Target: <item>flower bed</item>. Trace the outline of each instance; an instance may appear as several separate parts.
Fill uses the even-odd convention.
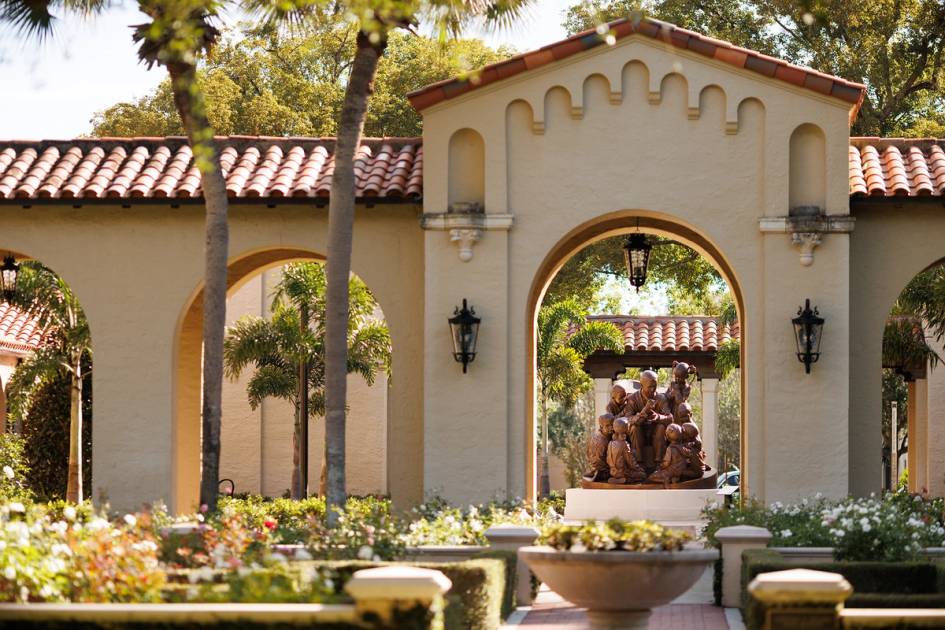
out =
[[[930,499],[902,492],[876,497],[831,500],[821,497],[791,505],[774,504],[767,506],[753,500],[742,506],[708,508],[703,514],[707,523],[703,533],[709,545],[719,547],[715,534],[719,528],[734,525],[752,525],[766,528],[773,535],[769,545],[773,547],[830,547],[836,560],[865,560],[901,561],[921,558],[924,548],[945,546],[945,522],[943,518],[943,499]]]

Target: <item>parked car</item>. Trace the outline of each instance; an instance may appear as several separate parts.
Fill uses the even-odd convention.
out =
[[[740,470],[736,467],[734,467],[730,470],[720,475],[717,481],[717,487],[721,489],[727,486],[740,486]]]

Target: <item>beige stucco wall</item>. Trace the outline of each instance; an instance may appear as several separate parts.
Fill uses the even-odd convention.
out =
[[[861,203],[855,206],[856,227],[851,239],[851,252],[854,263],[851,269],[851,353],[850,430],[852,491],[861,494],[870,491],[881,476],[882,351],[882,340],[885,321],[900,292],[916,274],[942,259],[945,254],[945,220],[940,199],[909,203],[907,207],[897,206],[896,200]],[[936,399],[930,398],[930,406],[934,406]]]
[[[233,479],[237,492],[250,492],[279,497],[291,487],[292,463],[292,435],[294,423],[294,408],[284,400],[268,399],[254,411],[247,401],[246,388],[253,371],[250,367],[235,381],[225,379],[223,389],[221,453],[221,478]],[[387,377],[381,373],[370,387],[361,375],[349,375],[347,396],[348,404],[346,443],[346,481],[348,493],[358,495],[387,493]],[[269,317],[272,291],[279,278],[279,269],[272,269],[254,276],[229,297],[227,305],[227,325],[231,326],[243,316]],[[324,449],[324,424],[321,418],[311,420],[309,442],[309,486],[311,492],[317,492]]]
[[[174,509],[186,510],[195,507],[199,464],[199,317],[195,323],[184,316],[200,287],[203,270],[204,214],[201,205],[132,204],[128,207],[92,202],[75,209],[71,205],[0,206],[0,247],[39,259],[65,278],[81,301],[90,322],[95,357],[92,497],[109,499],[114,509],[135,508],[144,502],[162,499]],[[372,208],[357,207],[352,268],[372,289],[388,321],[394,350],[388,409],[389,428],[388,487],[395,499],[407,505],[422,496],[423,242],[416,205],[378,205]],[[253,253],[296,250],[323,256],[326,250],[327,208],[286,204],[275,207],[233,204],[230,209],[230,259],[235,269]]]
[[[850,491],[848,442],[835,428],[846,426],[849,394],[849,236],[828,234],[811,268],[802,268],[788,234],[762,234],[759,218],[788,215],[790,138],[798,125],[814,124],[824,132],[826,212],[848,213],[847,164],[849,105],[634,35],[609,48],[599,47],[437,105],[424,112],[425,213],[446,210],[450,136],[458,129],[471,128],[483,135],[485,146],[485,209],[488,214],[512,214],[515,222],[508,232],[488,231],[469,263],[460,262],[443,233],[427,232],[427,297],[428,336],[450,303],[467,294],[486,312],[481,331],[482,354],[465,378],[447,367],[447,359],[426,354],[425,390],[451,392],[447,401],[427,395],[425,484],[463,500],[484,499],[504,474],[509,495],[535,492],[528,463],[532,431],[531,322],[537,295],[549,278],[539,276],[550,252],[574,234],[597,238],[593,225],[605,219],[622,219],[622,232],[633,230],[637,217],[681,226],[695,235],[690,244],[712,243],[719,251],[742,305],[746,480],[751,494],[770,500],[796,499],[815,489],[836,496]],[[790,319],[808,296],[829,319],[822,359],[808,376],[796,359]],[[483,427],[490,439],[475,438],[475,462],[456,459],[469,446],[468,426]]]

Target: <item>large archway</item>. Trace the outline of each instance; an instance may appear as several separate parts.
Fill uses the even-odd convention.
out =
[[[174,387],[173,458],[175,505],[174,509],[180,513],[196,508],[199,496],[201,446],[201,425],[200,420],[203,293],[201,284],[190,297],[177,325],[176,337]],[[325,257],[319,252],[298,248],[271,248],[248,253],[231,262],[228,269],[228,299],[239,291],[247,283],[265,273],[295,262],[325,262]],[[386,466],[382,476],[387,483],[389,459],[387,445],[389,410],[384,409],[379,420],[384,423],[384,457],[380,465]],[[320,453],[313,452],[310,447],[309,488],[318,488],[317,462],[320,462]],[[321,434],[313,433],[310,437],[310,446]],[[291,459],[291,438],[288,438],[289,455]],[[386,407],[389,400],[385,395],[383,399]],[[256,444],[247,446],[251,449],[260,446]],[[229,402],[224,399],[224,410]]]
[[[556,274],[567,261],[587,245],[606,238],[636,231],[667,237],[693,249],[713,265],[728,285],[733,295],[744,340],[747,326],[744,318],[745,310],[742,292],[732,267],[720,250],[708,237],[693,227],[667,215],[641,210],[624,210],[600,216],[576,227],[559,240],[546,255],[534,277],[528,296],[526,330],[528,343],[527,372],[525,379],[526,403],[525,425],[526,447],[525,477],[527,498],[532,501],[537,497],[536,478],[536,434],[535,430],[536,396],[535,370],[537,314],[546,290]],[[740,389],[741,393],[740,450],[742,494],[749,494],[746,471],[749,465],[746,446],[745,399],[744,369],[742,369]],[[740,350],[740,365],[744,368],[746,364],[746,345],[742,344]]]

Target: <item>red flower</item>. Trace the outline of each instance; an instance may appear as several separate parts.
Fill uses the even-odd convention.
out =
[[[264,525],[267,529],[272,530],[276,529],[277,523],[274,519],[269,518],[264,521]]]

